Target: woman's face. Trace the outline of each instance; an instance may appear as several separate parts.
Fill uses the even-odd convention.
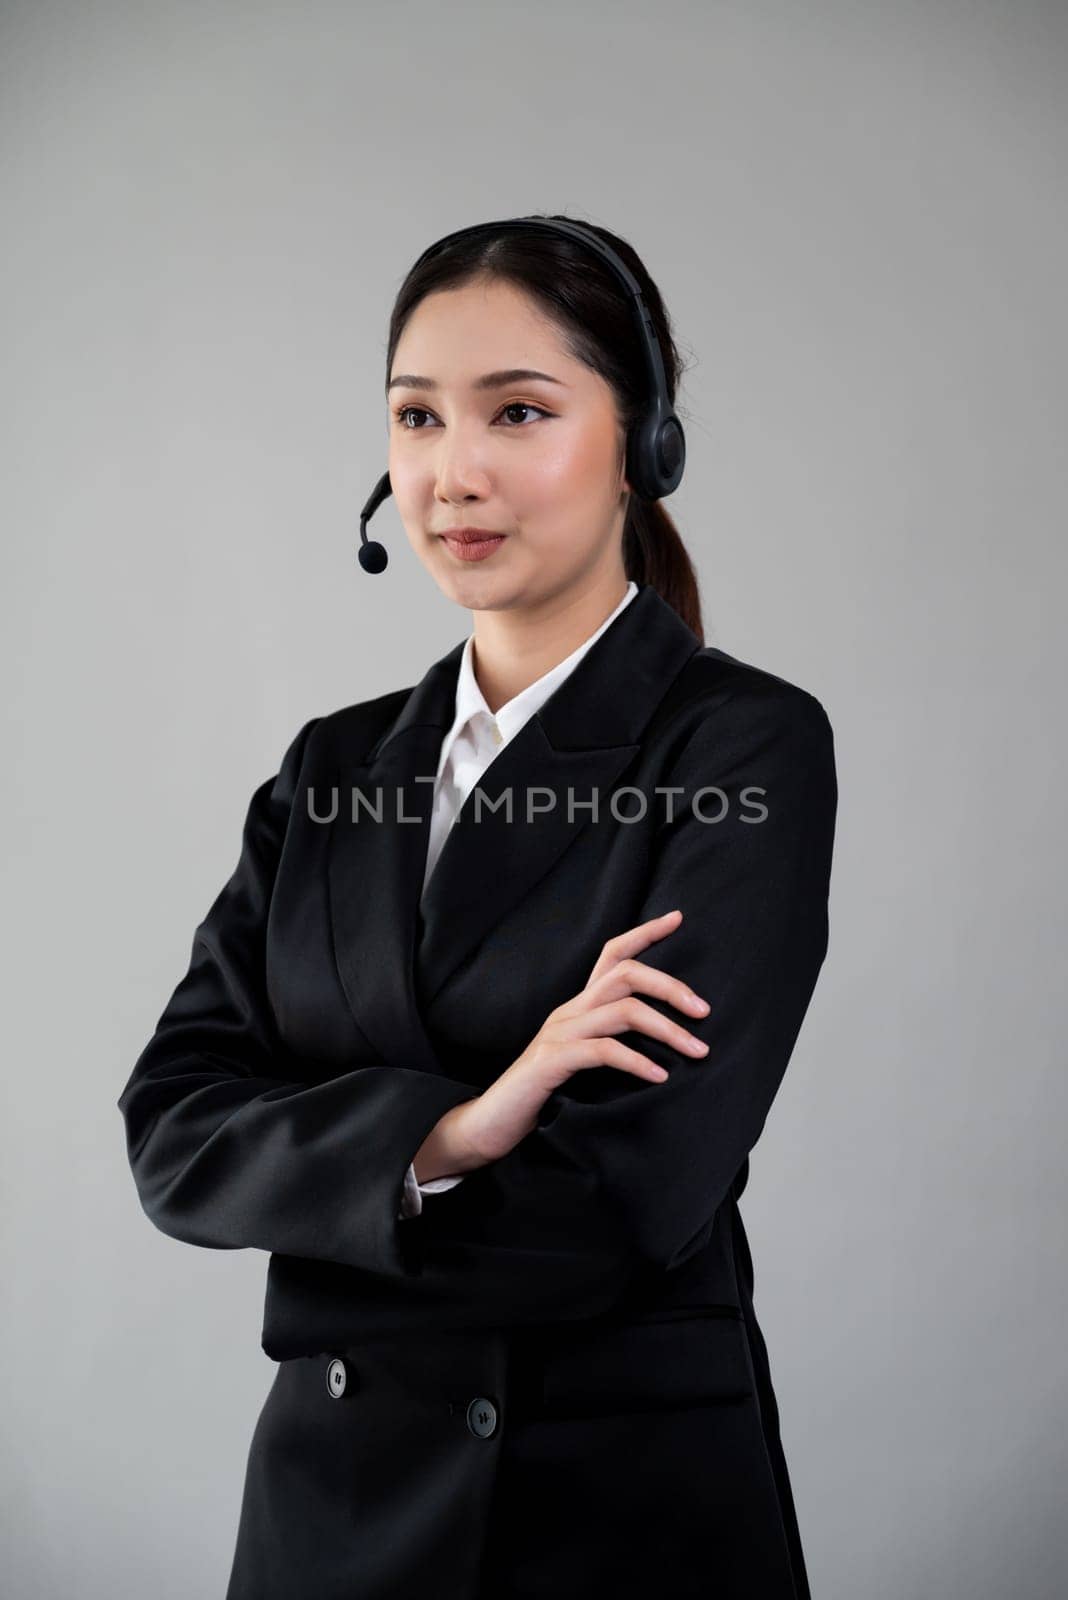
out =
[[[417,304],[397,344],[389,389],[389,473],[396,505],[411,545],[445,594],[470,610],[486,610],[528,605],[604,579],[607,585],[623,577],[622,534],[629,485],[624,475],[623,438],[611,389],[601,378],[566,352],[557,329],[524,292],[501,280],[482,281],[433,293]],[[457,526],[484,529],[504,536],[482,559],[465,559],[441,534]],[[478,386],[490,376],[517,372],[528,372]]]

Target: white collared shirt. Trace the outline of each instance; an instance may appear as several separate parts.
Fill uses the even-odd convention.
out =
[[[454,720],[443,740],[436,777],[423,894],[448,834],[465,801],[493,760],[569,675],[593,644],[638,593],[637,582],[629,579],[624,597],[600,626],[567,657],[499,708],[495,714],[489,710],[473,670],[473,634],[466,640],[459,667]],[[462,1180],[463,1174],[441,1177],[418,1184],[411,1164],[405,1176],[400,1217],[418,1216],[422,1208],[422,1195],[447,1190]]]

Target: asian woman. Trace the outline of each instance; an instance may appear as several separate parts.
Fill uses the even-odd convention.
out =
[[[119,1098],[139,1201],[158,1229],[196,1246],[268,1252],[262,1348],[278,1366],[250,1444],[227,1600],[495,1600],[717,1596],[717,1600],[807,1600],[809,1588],[738,1198],[825,959],[837,793],[832,728],[810,691],[704,643],[695,570],[663,502],[638,495],[628,475],[628,441],[648,399],[648,372],[629,297],[595,252],[531,219],[531,227],[452,236],[408,273],[392,310],[386,364],[389,478],[399,517],[427,581],[471,618],[468,633],[412,685],[308,719],[250,800],[237,866],[194,933],[191,960]],[[673,403],[681,365],[661,294],[632,246],[606,228],[582,225],[620,257],[640,286]]]

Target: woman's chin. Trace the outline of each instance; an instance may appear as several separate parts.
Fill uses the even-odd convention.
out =
[[[520,570],[519,563],[497,564],[495,558],[467,563],[463,563],[447,555],[433,563],[434,575],[442,590],[460,603],[476,608],[510,603],[512,599],[521,596],[528,580]]]

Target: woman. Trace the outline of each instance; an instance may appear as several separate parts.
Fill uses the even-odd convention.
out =
[[[143,1210],[163,1232],[201,1246],[270,1252],[262,1347],[279,1366],[251,1442],[228,1600],[516,1600],[529,1595],[798,1600],[808,1589],[738,1198],[824,959],[837,792],[831,729],[818,699],[779,677],[703,644],[694,571],[667,512],[632,491],[627,443],[649,395],[633,304],[593,250],[533,219],[531,228],[460,234],[422,256],[400,290],[388,338],[389,480],[409,540],[436,585],[473,615],[473,631],[410,687],[309,720],[250,802],[238,865],[195,933],[191,961],[119,1099]],[[597,227],[640,284],[673,400],[680,364],[660,295],[632,248]]]

